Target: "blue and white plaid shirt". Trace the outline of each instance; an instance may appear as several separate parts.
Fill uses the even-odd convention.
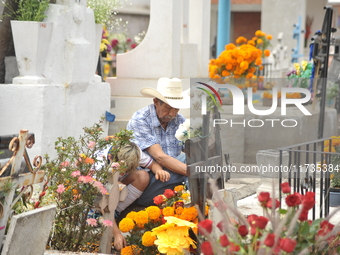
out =
[[[162,127],[158,118],[156,112],[155,106],[152,104],[134,113],[127,126],[127,129],[133,131],[134,138],[132,141],[136,143],[142,150],[144,150],[155,144],[160,144],[161,148],[162,148],[164,153],[168,155],[173,157],[177,157],[181,152],[183,148],[183,144],[175,138],[175,134],[180,124],[181,124],[186,120],[181,114],[177,114],[176,118],[175,118],[168,123],[166,130]]]

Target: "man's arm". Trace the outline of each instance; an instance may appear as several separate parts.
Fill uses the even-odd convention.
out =
[[[163,182],[168,181],[170,179],[170,175],[167,171],[163,170],[161,166],[155,161],[153,160],[151,164],[147,167],[155,174],[155,178]]]
[[[157,161],[157,163],[169,170],[173,172],[187,176],[187,165],[172,157],[164,153],[160,145],[159,144],[155,144],[146,149],[149,154]]]

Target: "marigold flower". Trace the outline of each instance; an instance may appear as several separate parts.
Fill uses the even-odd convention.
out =
[[[183,185],[179,185],[175,187],[174,190],[175,192],[179,192],[184,190],[184,186]]]
[[[151,231],[147,231],[143,234],[142,239],[142,244],[147,247],[152,246],[154,245],[154,241],[157,239],[155,235],[153,235]]]
[[[272,39],[272,35],[268,34],[266,37],[267,40],[271,40]]]
[[[175,214],[179,216],[182,214],[184,208],[183,207],[179,207],[175,209]]]
[[[144,227],[145,224],[149,222],[148,217],[149,217],[147,212],[145,211],[139,211],[135,216],[134,221],[135,219],[136,224],[140,227]]]
[[[198,213],[195,207],[190,207],[188,208],[184,208],[182,213],[181,218],[182,219],[189,221],[193,221],[198,217]]]
[[[131,231],[135,226],[135,224],[133,220],[129,218],[123,218],[119,223],[119,228],[123,233]]]
[[[270,55],[270,50],[266,49],[265,51],[264,49],[264,55],[265,57],[269,57]]]
[[[174,216],[174,208],[172,207],[166,207],[164,208],[162,214],[163,212],[163,216]]]
[[[135,215],[136,217],[137,212],[133,211],[129,212],[126,216],[126,218],[130,218],[130,219],[134,220]]]
[[[161,213],[160,209],[156,206],[150,206],[145,209],[145,210],[148,214],[149,218],[152,220],[158,220],[160,217]]]
[[[140,254],[141,250],[142,251],[139,247],[135,245],[130,245],[132,246],[127,246],[123,248],[120,252],[121,255],[136,255]]]

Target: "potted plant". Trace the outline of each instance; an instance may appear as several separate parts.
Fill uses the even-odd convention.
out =
[[[335,82],[329,81],[327,81],[326,96],[326,105],[329,107],[334,107],[335,103],[335,99],[337,96],[339,92],[339,84]]]
[[[16,10],[12,9],[10,11],[14,20],[11,20],[11,26],[18,67],[20,75],[19,79],[14,78],[14,83],[40,83],[48,81],[43,77],[44,61],[47,56],[51,37],[53,24],[52,23],[42,22],[46,16],[45,13],[49,6],[50,2],[49,0],[17,0],[18,7]]]

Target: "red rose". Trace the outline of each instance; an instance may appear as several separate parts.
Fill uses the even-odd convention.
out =
[[[268,201],[270,197],[270,193],[268,192],[260,192],[258,196],[258,198],[259,202],[263,203]]]
[[[290,253],[294,251],[296,245],[296,241],[288,238],[282,238],[280,241],[280,248],[284,251],[288,253]]]
[[[266,217],[260,216],[256,219],[256,221],[255,226],[259,228],[260,229],[264,229],[266,226],[268,222],[268,219]]]
[[[228,246],[228,251],[231,252],[236,252],[240,250],[240,246],[234,243],[230,243],[229,248]]]
[[[300,214],[298,219],[301,221],[306,221],[308,218],[308,210],[307,210],[303,208],[302,212],[300,213],[302,214]]]
[[[244,225],[242,225],[238,227],[238,233],[243,237],[247,236],[248,232],[248,230],[246,226]]]
[[[223,221],[220,221],[216,226],[218,227],[220,231],[224,233],[226,229],[225,224]]]
[[[169,199],[175,196],[175,192],[174,191],[170,189],[166,189],[163,194],[165,197]]]
[[[266,204],[267,209],[268,208],[272,208],[274,205],[275,202],[275,209],[280,207],[280,201],[277,199],[274,200],[274,202],[272,198],[270,198]]]
[[[255,225],[256,221],[256,219],[259,217],[257,215],[252,214],[251,216],[250,214],[247,218],[248,223],[251,225]]]
[[[200,222],[199,221],[198,228],[199,232],[204,235],[205,233],[205,231],[209,233],[209,235],[212,231],[213,221],[209,219],[206,219],[204,220]]]
[[[255,226],[251,226],[250,233],[250,234],[254,236],[254,234],[255,236],[257,232],[258,232],[256,227]]]
[[[163,202],[163,196],[161,195],[159,195],[153,198],[154,204],[159,205]]]
[[[298,193],[293,193],[295,194],[288,195],[285,200],[287,205],[288,206],[290,207],[300,205],[302,201],[302,198],[300,194]]]
[[[284,182],[286,183],[281,183],[281,189],[283,193],[291,193],[291,188],[288,182]]]
[[[225,234],[221,236],[220,237],[220,243],[222,246],[223,247],[227,247],[230,243],[228,238]]]
[[[317,234],[317,235],[321,236],[325,236],[327,234],[331,231],[333,230],[334,226],[334,225],[330,223],[326,220],[325,220],[320,223],[320,229]]]
[[[303,198],[302,204],[304,209],[309,210],[314,207],[315,203],[315,193],[313,192],[306,192],[305,196]]]
[[[271,233],[269,233],[266,238],[264,242],[265,245],[269,247],[272,247],[274,245],[275,239],[275,234]]]
[[[210,243],[211,242],[205,241],[201,244],[200,248],[201,250],[201,252],[205,255],[213,255],[213,249]]]

